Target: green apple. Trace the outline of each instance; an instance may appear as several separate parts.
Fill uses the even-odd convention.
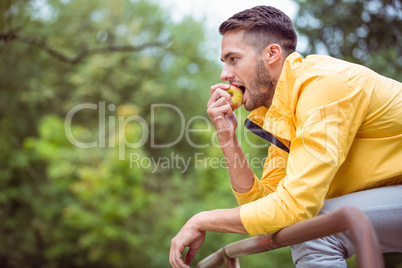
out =
[[[229,88],[226,91],[231,95],[233,104],[231,106],[233,110],[237,109],[238,108],[242,105],[243,99],[243,92],[240,88],[236,86],[231,84]]]

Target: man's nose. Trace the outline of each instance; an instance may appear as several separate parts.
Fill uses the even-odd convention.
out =
[[[222,71],[220,78],[223,81],[229,81],[233,80],[235,75],[234,74],[229,68],[225,66]]]

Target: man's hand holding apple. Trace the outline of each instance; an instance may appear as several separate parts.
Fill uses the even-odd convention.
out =
[[[216,130],[217,130],[218,138],[221,143],[226,142],[235,135],[235,130],[238,124],[236,116],[233,110],[239,108],[242,104],[242,91],[237,86],[221,83],[215,85],[211,87],[211,96],[207,105],[207,112]]]

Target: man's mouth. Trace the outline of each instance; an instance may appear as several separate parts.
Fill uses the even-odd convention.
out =
[[[240,84],[234,83],[230,83],[233,85],[241,89],[244,96],[246,89],[247,88],[243,85],[239,83]]]
[[[244,86],[239,86],[239,87],[242,91],[244,95],[246,88]]]

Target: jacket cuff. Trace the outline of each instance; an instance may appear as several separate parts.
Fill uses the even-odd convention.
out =
[[[240,193],[236,192],[232,187],[232,190],[239,205],[243,205],[256,200],[269,194],[269,190],[264,186],[255,174],[254,175],[254,182],[253,186],[248,193]]]

